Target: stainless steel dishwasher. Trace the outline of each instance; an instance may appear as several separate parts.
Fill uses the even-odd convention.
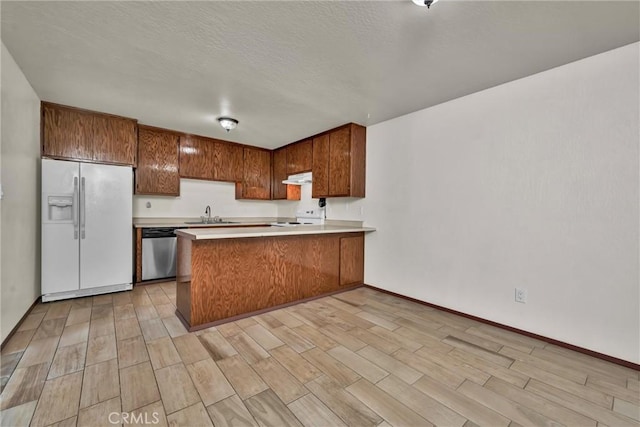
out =
[[[176,274],[176,261],[177,239],[174,232],[178,227],[164,227],[162,228],[144,228],[142,231],[142,281],[169,278],[175,278]]]

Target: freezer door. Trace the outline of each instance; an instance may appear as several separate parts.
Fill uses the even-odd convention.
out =
[[[43,159],[42,164],[41,235],[41,287],[42,295],[79,289],[79,257],[78,212],[80,163],[74,162]]]
[[[130,167],[82,163],[81,168],[80,193],[80,289],[123,284],[130,284],[132,280],[132,185],[133,173]]]

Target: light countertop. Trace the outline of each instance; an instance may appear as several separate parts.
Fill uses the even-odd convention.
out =
[[[206,223],[188,224],[185,222],[191,222],[200,220],[200,218],[188,217],[134,217],[132,223],[135,228],[173,227],[196,228],[218,228],[262,226],[266,227],[275,222],[285,222],[296,221],[296,217],[223,217],[223,221],[230,221],[234,222],[230,224],[218,223]],[[336,220],[326,219],[324,225],[347,226],[360,227],[363,221]]]
[[[206,228],[217,227],[231,227],[246,226],[267,225],[273,222],[282,221],[293,221],[296,219],[288,218],[283,219],[276,217],[224,217],[223,220],[228,221],[233,221],[233,224],[208,223],[188,224],[186,222],[200,221],[200,218],[187,217],[185,218],[157,217],[159,218],[133,218],[133,227],[138,228],[165,227],[174,227],[197,228],[202,227]]]
[[[293,227],[279,227],[275,226],[255,227],[215,228],[185,229],[176,230],[176,235],[192,240],[224,239],[243,238],[284,236],[295,235],[306,235],[355,232],[370,232],[375,231],[375,228],[358,226],[348,226],[328,225],[301,225]]]

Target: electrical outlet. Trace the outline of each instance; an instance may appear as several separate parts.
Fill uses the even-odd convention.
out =
[[[527,292],[525,289],[515,288],[515,302],[524,303],[526,303],[527,297]]]

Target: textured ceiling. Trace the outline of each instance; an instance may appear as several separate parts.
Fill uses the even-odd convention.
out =
[[[267,147],[276,147],[353,120],[366,126],[640,40],[638,1],[616,2],[574,1],[440,1],[429,9],[416,7],[408,0],[390,1],[331,1],[101,2],[1,2],[1,38],[41,99],[136,118],[142,123]],[[214,120],[219,115],[229,115],[241,121],[237,129],[227,135]]]

